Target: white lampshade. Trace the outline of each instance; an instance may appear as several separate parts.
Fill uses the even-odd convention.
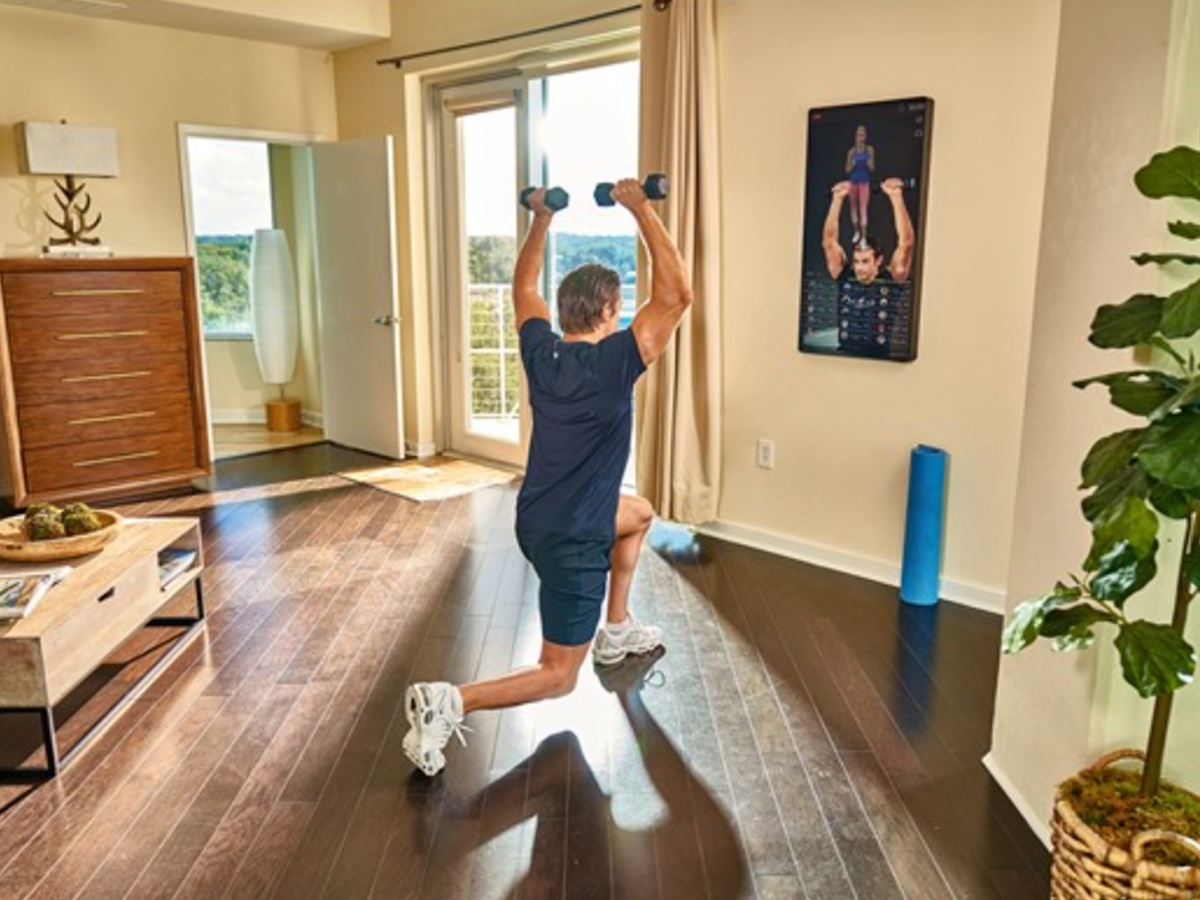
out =
[[[114,177],[119,174],[118,167],[115,128],[82,126],[59,123],[26,121],[16,124],[20,168],[23,173],[37,175],[66,175],[96,177]]]
[[[292,381],[298,345],[298,316],[294,273],[285,233],[279,229],[261,229],[256,231],[252,246],[250,269],[250,296],[254,344],[258,363],[264,382],[274,385],[282,385]]]

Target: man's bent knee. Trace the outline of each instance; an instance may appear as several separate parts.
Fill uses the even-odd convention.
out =
[[[572,693],[577,683],[579,667],[560,664],[547,666],[547,670],[550,677],[549,696],[554,697],[560,697]]]

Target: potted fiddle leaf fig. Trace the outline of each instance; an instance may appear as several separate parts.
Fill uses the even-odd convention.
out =
[[[1200,590],[1200,363],[1186,342],[1200,331],[1200,277],[1168,296],[1138,293],[1119,305],[1100,306],[1091,324],[1090,343],[1101,348],[1153,347],[1155,363],[1083,379],[1074,386],[1104,385],[1113,405],[1141,420],[1137,425],[1102,437],[1093,446],[1082,463],[1083,514],[1092,527],[1092,543],[1081,572],[1057,583],[1049,593],[1018,605],[1004,630],[1003,651],[1014,654],[1044,637],[1058,650],[1082,650],[1093,645],[1100,631],[1112,633],[1125,682],[1154,704],[1146,750],[1113,753],[1060,786],[1051,829],[1054,841],[1053,896],[1066,898],[1106,896],[1171,897],[1200,896],[1200,797],[1162,781],[1162,767],[1174,693],[1194,680],[1197,654],[1184,635],[1190,605]],[[1147,197],[1200,200],[1200,150],[1178,147],[1156,155],[1134,175],[1137,188]],[[1161,572],[1174,586],[1174,604],[1169,622],[1139,617],[1137,596]],[[1138,265],[1200,266],[1200,255],[1185,253],[1145,254],[1133,258]],[[1200,240],[1200,222],[1174,221],[1167,226],[1171,234],[1190,241]],[[1144,759],[1141,776],[1108,768],[1108,764],[1124,756]],[[1168,530],[1182,533],[1178,542],[1163,537]]]

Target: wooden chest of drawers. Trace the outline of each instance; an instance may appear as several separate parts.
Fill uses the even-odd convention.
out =
[[[0,259],[0,399],[14,504],[21,508],[31,502],[130,496],[175,487],[211,474],[201,360],[201,338],[192,261],[187,258],[90,260]]]

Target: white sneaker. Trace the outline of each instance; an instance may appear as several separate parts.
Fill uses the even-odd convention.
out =
[[[648,653],[662,645],[662,630],[656,626],[640,623],[629,614],[627,621],[627,626],[618,633],[611,632],[608,627],[602,627],[598,633],[592,650],[595,663],[602,666],[610,666],[621,662],[627,655]]]
[[[403,740],[403,748],[408,759],[426,775],[432,777],[442,770],[445,764],[443,749],[453,734],[466,746],[464,731],[469,730],[463,724],[462,698],[457,688],[446,682],[430,683],[414,683],[407,688],[405,698],[407,720],[411,727]]]

